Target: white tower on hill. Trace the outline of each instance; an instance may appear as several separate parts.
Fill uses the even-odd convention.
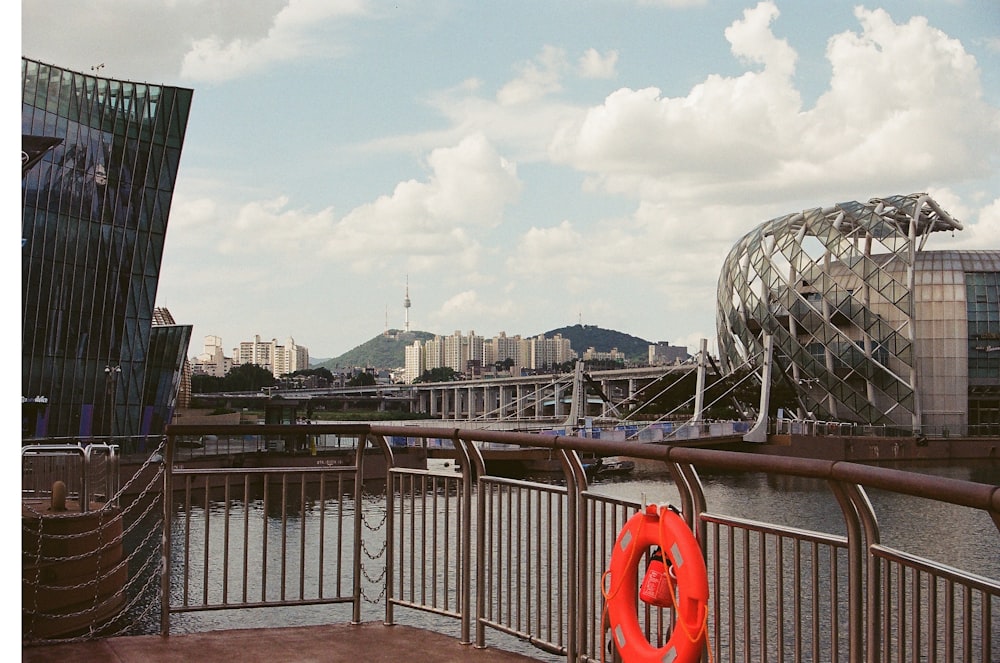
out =
[[[408,333],[410,331],[409,314],[409,310],[411,306],[411,301],[409,297],[408,290],[408,274],[406,280],[406,287],[404,299],[403,303],[404,309],[404,331]]]

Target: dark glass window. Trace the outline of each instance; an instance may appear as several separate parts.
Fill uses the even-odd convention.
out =
[[[968,330],[968,367],[970,380],[1000,380],[1000,273],[992,272],[971,272],[966,275]]]

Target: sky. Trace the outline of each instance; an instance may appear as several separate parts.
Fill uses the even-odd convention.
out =
[[[927,192],[965,226],[961,232],[932,236],[926,249],[1000,249],[1000,4],[994,0],[747,1],[719,0],[570,0],[486,2],[449,0],[142,0],[22,0],[22,56],[80,71],[195,90],[172,206],[156,301],[180,323],[195,326],[189,355],[199,354],[205,335],[221,336],[226,353],[245,339],[293,339],[316,359],[338,356],[388,329],[404,328],[403,298],[408,287],[410,329],[446,335],[454,332],[532,336],[570,324],[594,325],[697,350],[700,338],[715,340],[715,292],[723,259],[738,239],[766,220],[800,210],[887,195]]]

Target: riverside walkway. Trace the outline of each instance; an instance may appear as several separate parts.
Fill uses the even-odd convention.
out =
[[[274,663],[282,660],[300,663],[396,663],[400,661],[417,661],[433,663],[529,663],[537,660],[496,648],[475,648],[447,635],[402,625],[386,626],[380,623],[333,625],[214,631],[165,637],[155,635],[118,637],[100,640],[22,648],[22,663],[49,663],[53,661],[71,661],[75,663],[174,663],[230,661],[245,663]]]
[[[126,587],[113,590],[130,601],[90,642],[52,642],[60,617],[79,618],[80,606],[62,615],[47,606],[50,585],[37,580],[39,599],[22,604],[22,661],[320,661],[605,661],[610,635],[604,601],[609,554],[623,525],[648,504],[647,496],[675,505],[705,556],[710,598],[704,627],[712,660],[877,661],[918,659],[994,662],[1000,660],[1000,572],[992,556],[982,568],[965,566],[952,548],[974,538],[978,550],[999,550],[1000,484],[982,471],[971,481],[848,462],[566,436],[414,426],[404,428],[371,424],[307,424],[214,427],[171,426],[165,439],[145,441],[146,467],[116,489],[97,485],[98,471],[84,483],[84,493],[116,503],[90,538],[108,543],[116,524],[126,538],[101,545],[124,551],[129,570]],[[176,453],[208,435],[265,450],[283,440],[309,438],[314,453],[299,453],[297,464],[247,467],[233,456],[218,456],[216,467],[191,466]],[[591,484],[581,459],[584,455],[630,459],[659,468],[655,482],[641,482],[642,495],[607,492]],[[563,470],[557,478],[515,478],[489,474],[481,451],[499,447],[549,449]],[[744,511],[746,498],[706,489],[701,477],[766,477],[766,487],[781,494],[778,512]],[[72,461],[46,447],[23,459],[23,473],[42,489]],[[637,617],[646,639],[659,648],[676,632],[673,608],[645,608]],[[400,466],[397,457],[410,446],[452,448],[454,461],[444,470]],[[889,526],[895,521],[935,537],[963,534],[936,552],[913,547]],[[67,539],[37,528],[38,550]],[[115,454],[75,454],[100,470]],[[947,514],[943,535],[927,526],[936,511]],[[907,505],[870,499],[868,494],[905,496]],[[353,457],[323,457],[324,449],[353,450]],[[100,575],[86,586],[103,588],[117,577]],[[384,479],[365,481],[376,458]],[[143,488],[138,498],[117,500],[135,489],[140,478]],[[818,487],[813,500],[803,501],[805,486]],[[811,510],[833,518],[808,521]],[[297,616],[319,609],[319,620]]]

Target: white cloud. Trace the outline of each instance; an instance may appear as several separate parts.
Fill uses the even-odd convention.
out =
[[[734,55],[750,62],[762,64],[770,71],[780,76],[789,76],[793,73],[797,55],[786,41],[777,39],[770,30],[770,25],[780,14],[774,2],[761,2],[755,7],[744,11],[743,20],[735,22],[725,30],[726,39],[730,42]]]
[[[614,77],[616,73],[616,67],[619,55],[616,50],[611,50],[603,54],[598,52],[595,48],[590,48],[580,57],[578,65],[580,76],[583,78],[594,79],[609,79]]]
[[[504,160],[481,134],[466,138],[453,148],[439,148],[431,153],[427,161],[432,171],[426,182],[409,181],[398,184],[392,193],[353,210],[337,223],[328,244],[328,250],[345,255],[358,268],[370,268],[376,263],[407,258],[414,267],[426,268],[443,263],[474,267],[481,246],[467,231],[479,227],[490,227],[500,221],[504,207],[516,199],[521,187],[514,164]]]
[[[855,10],[861,32],[846,32],[831,38],[827,53],[834,70],[829,89],[812,109],[803,109],[792,79],[796,54],[785,41],[774,38],[769,26],[779,15],[772,2],[761,2],[725,32],[735,56],[763,66],[763,70],[732,77],[710,75],[683,97],[665,97],[657,88],[621,89],[609,95],[603,104],[587,110],[558,128],[550,145],[551,159],[587,173],[593,187],[647,201],[796,199],[820,190],[870,191],[871,187],[908,192],[916,181],[919,186],[988,174],[1000,149],[1000,114],[983,101],[975,60],[955,41],[917,17],[899,26],[883,10]]]
[[[532,61],[522,64],[520,68],[520,75],[503,86],[497,94],[497,100],[501,105],[506,106],[516,105],[536,101],[546,95],[561,90],[560,79],[567,68],[566,55],[563,49],[550,46],[545,46],[540,54]]]
[[[181,72],[185,78],[198,81],[215,81],[237,78],[268,64],[321,53],[327,57],[337,53],[339,46],[329,40],[320,40],[315,33],[317,26],[329,21],[362,15],[365,11],[364,1],[360,0],[289,0],[288,4],[278,11],[267,34],[258,38],[242,36],[227,38],[215,33],[194,40],[184,57]]]
[[[964,202],[962,198],[948,189],[927,191],[937,203],[953,217],[962,223],[964,229],[950,233],[937,233],[928,240],[927,250],[954,250],[985,249],[996,250],[1000,245],[1000,198],[993,199],[978,207]]]

